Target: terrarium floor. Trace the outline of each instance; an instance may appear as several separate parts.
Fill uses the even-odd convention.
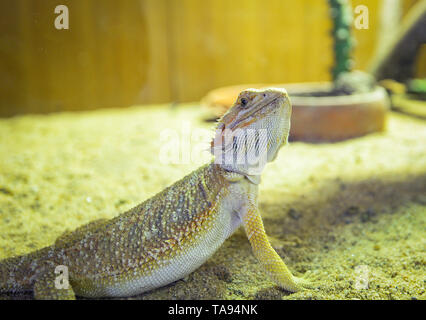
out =
[[[131,299],[425,299],[426,143],[426,122],[391,112],[386,132],[332,144],[310,144],[295,142],[280,151],[278,158],[266,167],[260,188],[260,206],[266,230],[273,245],[297,276],[309,271],[318,280],[319,288],[291,294],[280,289],[271,282],[256,261],[242,229],[238,230],[203,266],[183,280]],[[200,163],[164,164],[159,159],[163,141],[160,134],[165,128],[180,135],[182,126],[207,129],[214,124],[202,121],[202,112],[197,105],[191,104],[172,108],[168,105],[45,115],[29,115],[0,120],[0,259],[29,252],[51,244],[62,233],[98,218],[111,218],[151,196],[198,167]],[[361,276],[368,281],[368,289],[357,288]],[[208,137],[203,137],[206,149],[209,143]]]

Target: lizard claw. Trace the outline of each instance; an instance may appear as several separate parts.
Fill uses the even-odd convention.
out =
[[[299,288],[302,289],[313,289],[318,287],[315,280],[316,280],[310,272],[308,270],[303,277],[293,277],[294,281]]]
[[[304,278],[294,277],[294,281],[299,288],[302,289],[313,289],[315,287],[314,283],[309,280]]]

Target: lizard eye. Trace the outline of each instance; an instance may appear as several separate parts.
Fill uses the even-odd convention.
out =
[[[248,101],[248,99],[244,98],[241,99],[241,104],[243,107],[247,105]]]

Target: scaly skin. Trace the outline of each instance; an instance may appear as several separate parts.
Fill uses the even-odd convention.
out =
[[[0,292],[16,292],[33,290],[35,299],[74,299],[76,295],[85,297],[130,296],[160,287],[184,277],[204,263],[242,223],[255,255],[275,282],[283,288],[292,291],[297,291],[310,284],[293,276],[282,260],[270,245],[264,230],[262,220],[257,208],[258,183],[264,165],[275,158],[280,147],[286,144],[290,126],[291,105],[284,89],[271,89],[263,90],[249,89],[242,92],[234,105],[219,121],[216,135],[212,142],[212,153],[216,156],[215,161],[200,168],[141,204],[111,220],[98,220],[59,237],[53,245],[27,255],[7,259],[0,262]],[[58,266],[65,266],[68,271],[69,286],[57,286],[58,275],[55,271]],[[237,151],[247,156],[245,162],[239,162],[233,156]],[[266,134],[246,134],[248,129]]]

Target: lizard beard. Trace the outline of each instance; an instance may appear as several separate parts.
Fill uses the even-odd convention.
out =
[[[212,142],[212,152],[215,157],[215,162],[225,169],[231,171],[243,174],[247,176],[259,176],[262,172],[267,162],[273,161],[276,157],[280,147],[286,144],[289,130],[289,121],[286,121],[284,117],[278,117],[274,116],[245,128],[238,128],[233,130],[227,129],[223,123],[220,124],[217,130],[215,138]]]

